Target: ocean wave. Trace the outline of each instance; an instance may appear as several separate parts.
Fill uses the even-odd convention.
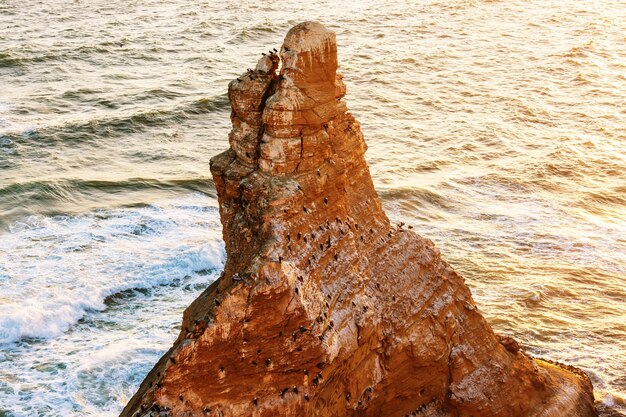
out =
[[[588,211],[599,214],[607,214],[607,209],[614,205],[618,208],[626,207],[626,198],[623,192],[614,192],[610,190],[596,190],[594,191],[590,191],[584,194],[582,199],[577,203],[577,205],[584,208]]]
[[[159,286],[170,285],[192,275],[205,276],[207,271],[222,269],[225,258],[218,213],[215,200],[199,193],[184,198],[166,201],[139,208],[101,211],[81,216],[33,216],[12,225],[9,233],[0,236],[0,264],[5,266],[0,272],[0,293],[3,297],[0,307],[0,343],[10,343],[25,338],[53,338],[64,333],[91,311],[101,311],[107,308],[107,300],[125,291],[143,289],[150,290]]]
[[[396,200],[403,201],[410,204],[415,209],[419,209],[427,207],[434,207],[447,210],[452,209],[453,205],[451,202],[446,199],[444,195],[428,189],[412,187],[406,188],[381,189],[378,194],[383,201],[391,201]]]
[[[142,132],[149,128],[169,126],[180,123],[197,115],[227,110],[230,105],[226,93],[210,98],[202,98],[175,108],[156,108],[141,110],[129,115],[109,115],[78,121],[69,121],[57,126],[46,126],[30,128],[24,131],[18,132],[10,131],[0,132],[0,138],[7,138],[19,143],[37,141],[43,144],[62,142],[60,143],[95,141],[118,136],[123,136],[132,133]],[[172,95],[175,93],[162,90],[162,94]],[[82,94],[79,92],[72,92],[69,94]]]
[[[15,227],[11,223],[33,214],[52,216],[66,214],[78,214],[109,207],[145,207],[147,202],[178,195],[185,195],[190,192],[198,192],[210,198],[216,198],[213,179],[198,177],[194,178],[165,179],[135,178],[114,181],[67,179],[51,181],[35,181],[13,184],[0,189],[0,234],[8,228]]]
[[[0,52],[0,68],[22,67],[25,65],[23,59],[16,56],[10,51],[6,51]]]
[[[17,51],[7,50],[0,52],[0,68],[5,67],[26,67],[31,65],[44,63],[48,64],[55,63],[61,63],[71,61],[94,61],[98,59],[105,60],[111,55],[118,55],[122,52],[125,57],[145,61],[158,61],[166,49],[158,47],[148,48],[137,48],[129,47],[129,41],[126,37],[117,39],[94,43],[81,45],[76,47],[38,48],[31,44],[21,45]]]
[[[262,22],[243,27],[237,31],[237,32],[227,43],[239,44],[240,43],[251,39],[266,38],[270,32],[271,33],[276,32],[278,28],[269,20],[267,19]]]
[[[161,180],[149,178],[130,178],[130,179],[115,181],[70,179],[55,181],[35,181],[23,183],[15,183],[0,189],[0,196],[9,198],[24,194],[32,194],[43,200],[61,198],[65,198],[70,199],[71,192],[77,190],[102,190],[110,192],[141,190],[142,189],[165,189],[176,188],[192,190],[203,192],[214,189],[213,179],[207,178],[199,178],[181,179]]]

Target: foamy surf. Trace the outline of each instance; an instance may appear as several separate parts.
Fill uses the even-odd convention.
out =
[[[0,326],[3,342],[0,346],[0,416],[20,417],[74,415],[109,416],[118,414],[154,362],[168,349],[178,332],[183,309],[219,275],[225,259],[216,200],[198,192],[183,198],[161,201],[144,207],[104,210],[77,216],[33,216],[12,225],[9,233],[0,236]]]
[[[101,211],[81,216],[60,216],[54,217],[32,216],[11,226],[11,233],[0,236],[0,324],[0,343],[14,342],[22,338],[48,338],[60,336],[89,312],[105,310],[107,297],[132,289],[152,289],[158,286],[167,285],[202,271],[220,269],[224,261],[224,253],[221,241],[219,216],[213,199],[203,195],[195,194],[181,200],[170,200],[144,207]]]

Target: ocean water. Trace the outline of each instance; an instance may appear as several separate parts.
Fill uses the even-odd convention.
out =
[[[175,340],[183,309],[219,274],[225,258],[215,192],[209,173],[209,158],[226,148],[230,125],[226,83],[254,64],[262,52],[279,46],[287,30],[299,21],[317,19],[337,32],[340,63],[348,88],[347,103],[361,123],[369,148],[367,158],[375,184],[392,221],[411,223],[419,233],[432,239],[469,284],[481,311],[498,332],[515,337],[529,354],[579,366],[591,376],[603,416],[626,416],[626,4],[621,0],[474,0],[270,2],[154,0],[4,0],[0,2],[0,417],[116,416],[150,368]]]

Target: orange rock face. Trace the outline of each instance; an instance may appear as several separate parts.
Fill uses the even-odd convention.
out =
[[[337,70],[337,52],[335,34],[316,22],[305,22],[289,30],[279,54],[262,58],[255,69],[229,84],[233,128],[229,136],[230,149],[212,159],[211,169],[218,192],[227,259],[223,274],[185,311],[181,333],[171,350],[157,363],[121,416],[299,416],[358,416],[589,417],[595,415],[591,383],[584,373],[526,356],[513,339],[497,336],[478,311],[462,278],[448,265],[432,242],[401,226],[390,225],[377,196],[364,157],[366,146],[358,123],[348,111],[343,99],[346,89]]]

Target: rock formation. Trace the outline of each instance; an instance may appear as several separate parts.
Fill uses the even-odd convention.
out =
[[[527,357],[513,339],[496,335],[479,312],[463,279],[449,266],[431,242],[402,226],[391,225],[381,207],[364,158],[366,146],[357,120],[348,112],[343,98],[346,90],[337,69],[335,34],[316,22],[305,22],[290,29],[279,53],[262,57],[257,66],[229,84],[233,128],[229,136],[230,149],[212,159],[211,169],[218,193],[227,260],[223,274],[185,311],[181,333],[170,351],[153,368],[121,416],[270,416],[358,416],[589,417],[595,415],[591,383],[584,374],[563,366]]]

